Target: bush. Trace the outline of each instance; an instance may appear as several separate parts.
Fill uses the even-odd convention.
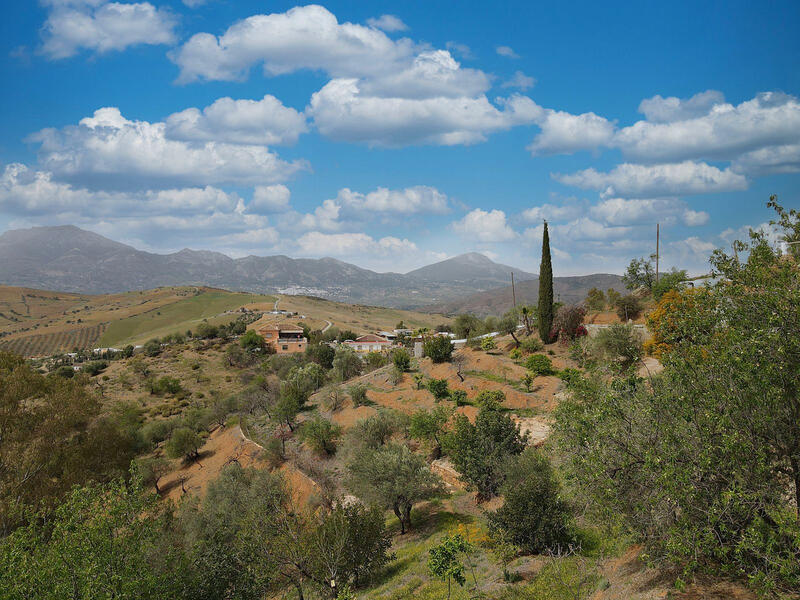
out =
[[[389,357],[385,354],[381,352],[368,352],[365,357],[365,361],[367,368],[371,371],[377,369],[386,365],[389,363]]]
[[[403,370],[397,367],[398,366],[393,366],[389,374],[389,379],[390,383],[394,386],[398,385],[402,380],[404,374]]]
[[[341,427],[322,417],[316,417],[303,425],[301,432],[301,437],[310,448],[319,454],[327,456],[332,456],[336,451],[336,443],[341,433]]]
[[[159,395],[170,394],[175,395],[182,391],[182,388],[180,380],[176,378],[168,376],[163,376],[156,380],[151,380],[150,385],[150,393],[154,395]]]
[[[88,363],[83,366],[82,371],[90,376],[96,376],[108,367],[108,362],[103,360],[101,361],[93,361]]]
[[[143,351],[145,355],[149,357],[153,357],[158,356],[161,352],[161,342],[157,339],[152,339],[145,343],[143,347]]]
[[[336,350],[332,363],[332,367],[336,375],[340,381],[345,381],[361,374],[364,364],[361,358],[352,350],[348,348],[341,348]]]
[[[449,362],[452,358],[453,346],[452,342],[448,337],[440,336],[433,336],[424,340],[423,345],[423,350],[424,356],[429,357],[435,363]]]
[[[530,554],[538,553],[567,546],[573,539],[571,531],[571,514],[568,506],[560,497],[560,488],[552,467],[544,456],[536,449],[530,448],[508,462],[505,472],[505,481],[500,491],[504,498],[503,506],[495,512],[488,514],[490,531],[500,532],[503,537]]]
[[[643,308],[641,301],[636,297],[632,295],[626,295],[619,299],[616,304],[616,312],[620,319],[624,321],[637,319],[641,315]]]
[[[484,390],[478,394],[475,400],[476,405],[487,410],[501,410],[506,399],[505,394],[499,390]]]
[[[318,364],[322,367],[327,370],[332,368],[335,354],[335,350],[327,344],[315,344],[308,346],[305,352],[305,355],[307,359]]]
[[[579,305],[570,305],[566,306],[561,306],[556,313],[553,328],[557,333],[560,340],[564,341],[574,339],[579,333],[579,329],[582,325],[586,312],[585,308]]]
[[[173,431],[167,443],[166,447],[167,455],[173,458],[195,459],[199,457],[199,449],[202,444],[202,440],[195,430],[186,427],[181,427]]]
[[[396,368],[404,372],[409,370],[411,366],[411,357],[408,351],[404,348],[400,348],[395,350],[392,355],[392,359],[394,364]]]
[[[462,390],[454,390],[450,392],[450,398],[456,405],[458,407],[462,406],[467,404],[467,395],[466,391]]]
[[[368,401],[367,394],[367,387],[362,384],[356,384],[348,387],[348,392],[350,396],[353,403],[354,407],[365,405]]]
[[[524,339],[520,342],[520,348],[525,352],[531,354],[543,350],[543,345],[540,339],[536,337],[531,336]]]
[[[153,447],[168,438],[177,425],[176,421],[172,420],[157,420],[144,425],[141,430],[141,434],[144,441],[149,447]]]
[[[266,346],[264,338],[254,330],[248,330],[242,336],[239,341],[240,346],[245,350],[252,352],[255,351],[262,351]]]
[[[218,337],[219,333],[218,327],[212,325],[204,321],[199,324],[194,331],[195,337],[202,339],[210,339]]]
[[[382,409],[376,414],[366,419],[360,420],[352,427],[348,433],[349,444],[354,448],[377,448],[386,444],[394,434],[406,428],[408,417],[394,411]]]
[[[75,371],[72,366],[62,365],[55,370],[54,374],[60,377],[67,379],[73,378],[75,374]]]
[[[509,353],[509,357],[513,360],[519,360],[522,356],[522,352],[517,348],[513,348]]]
[[[445,440],[445,446],[455,466],[470,489],[477,490],[480,499],[488,499],[496,494],[505,477],[503,466],[509,457],[521,453],[525,446],[526,438],[520,434],[519,427],[509,416],[500,411],[483,406],[479,411],[474,426],[464,414],[456,416],[452,431]]]
[[[431,379],[428,383],[428,388],[429,390],[437,401],[445,399],[449,396],[450,392],[449,393],[448,383],[447,379]]]
[[[596,336],[589,342],[589,351],[595,359],[607,364],[615,371],[624,372],[641,360],[643,353],[643,348],[640,336],[633,326],[629,324],[615,324],[610,327],[600,330]]]
[[[482,339],[481,344],[481,349],[488,352],[488,351],[496,349],[497,345],[493,337],[487,337]]]
[[[525,366],[534,376],[545,376],[555,374],[552,366],[552,362],[548,356],[541,354],[533,354],[526,359]]]

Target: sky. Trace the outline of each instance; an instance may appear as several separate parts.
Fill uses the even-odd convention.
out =
[[[70,223],[147,251],[166,253],[188,248],[216,250],[232,256],[284,254],[295,257],[329,256],[379,271],[403,272],[471,250],[526,271],[538,272],[543,219],[549,224],[555,275],[621,272],[632,258],[654,253],[657,222],[661,232],[661,265],[705,273],[710,252],[745,237],[748,228],[766,228],[771,217],[765,203],[773,193],[785,207],[800,207],[800,2],[473,2],[332,2],[320,5],[238,0],[154,0],[136,3],[101,0],[4,1],[0,42],[0,230]]]

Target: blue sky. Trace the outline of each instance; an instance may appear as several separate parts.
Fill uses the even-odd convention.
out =
[[[787,206],[800,208],[800,5],[796,2],[633,2],[627,3],[339,2],[316,5],[236,0],[120,2],[101,0],[4,2],[0,44],[0,229],[71,223],[148,250],[212,249],[235,255],[331,256],[381,271],[405,271],[461,252],[478,251],[531,272],[538,269],[542,218],[549,220],[556,274],[620,272],[631,258],[653,252],[655,224],[661,222],[663,263],[701,272],[711,250],[770,220],[764,203],[773,192]]]

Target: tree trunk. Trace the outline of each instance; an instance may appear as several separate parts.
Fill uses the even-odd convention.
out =
[[[405,533],[405,525],[402,514],[401,512],[398,504],[394,504],[393,507],[393,511],[394,513],[397,517],[400,522],[401,528],[401,535]]]
[[[294,585],[297,591],[298,595],[298,600],[304,600],[304,595],[302,585],[298,582],[294,582]]]
[[[800,523],[800,464],[796,458],[790,458],[790,464],[793,472],[795,489],[796,515],[796,519],[799,525]]]
[[[410,516],[412,508],[412,504],[408,504],[404,509],[404,516],[406,523],[406,529],[409,530],[411,529],[411,521]]]
[[[520,344],[519,340],[517,339],[516,334],[513,330],[510,334],[517,346],[521,345]]]

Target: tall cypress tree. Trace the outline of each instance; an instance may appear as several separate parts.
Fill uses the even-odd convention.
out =
[[[553,298],[553,280],[548,225],[546,221],[544,223],[542,247],[541,262],[539,276],[538,321],[539,332],[541,340],[545,343],[550,343],[550,333],[554,317]]]

